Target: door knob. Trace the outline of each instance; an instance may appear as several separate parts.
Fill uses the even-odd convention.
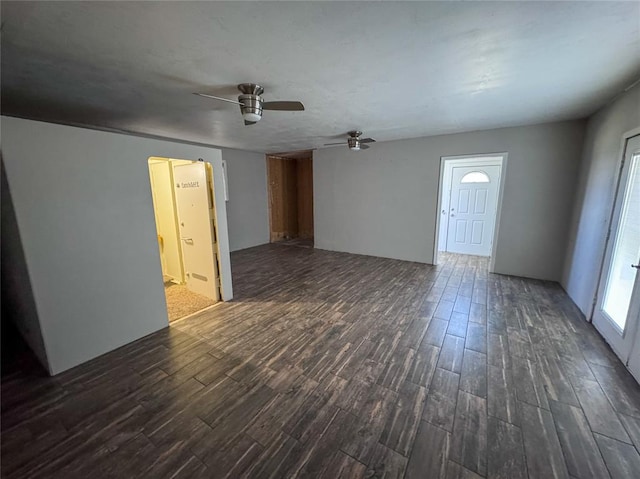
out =
[[[632,267],[636,269],[640,269],[640,263],[638,264],[631,264],[631,268]]]

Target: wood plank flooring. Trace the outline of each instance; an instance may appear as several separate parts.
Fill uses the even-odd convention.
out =
[[[556,283],[489,274],[485,258],[447,255],[438,267],[407,262],[273,244],[233,253],[234,299],[51,379],[23,368],[4,375],[2,382],[2,476],[9,478],[280,478],[303,477],[350,478],[640,478],[640,389],[591,326],[583,321],[572,303]]]

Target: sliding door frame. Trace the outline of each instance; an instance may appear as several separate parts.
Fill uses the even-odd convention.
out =
[[[623,134],[619,150],[616,166],[616,174],[613,180],[612,196],[610,199],[610,212],[605,230],[606,232],[603,241],[597,278],[592,296],[592,302],[590,310],[586,317],[587,321],[593,323],[593,316],[597,305],[600,286],[604,272],[607,255],[607,250],[611,237],[616,205],[616,200],[619,194],[620,180],[621,182],[627,143],[629,139],[640,134],[640,127],[630,130]]]

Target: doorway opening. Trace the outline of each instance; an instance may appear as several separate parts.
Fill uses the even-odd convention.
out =
[[[313,162],[312,151],[298,151],[294,152],[267,155],[267,168],[269,203],[270,231],[270,242],[312,248],[314,235],[313,196]]]
[[[212,306],[221,300],[220,270],[214,197],[212,168],[210,164],[200,161],[155,157],[149,157],[148,164],[157,235],[159,255],[161,264],[168,317],[170,322],[180,319]]]
[[[447,157],[441,157],[440,179],[434,253],[434,264],[438,264],[439,254],[445,252],[450,253],[490,257],[489,270],[493,272],[494,262],[493,250],[497,237],[504,178],[503,171],[507,157],[505,153]]]

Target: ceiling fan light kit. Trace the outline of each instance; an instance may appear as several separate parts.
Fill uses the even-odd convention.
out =
[[[261,97],[253,95],[247,94],[243,94],[238,97],[239,102],[241,103],[240,108],[242,116],[245,121],[254,122],[258,122],[262,118],[262,114],[263,110]]]
[[[348,138],[348,146],[350,150],[355,151],[360,151],[361,149],[361,143],[359,139],[357,138],[352,137]]]
[[[260,121],[264,110],[287,111],[304,111],[304,105],[298,101],[281,101],[265,102],[262,97],[264,90],[262,86],[252,83],[244,83],[236,86],[241,93],[236,101],[229,99],[201,93],[194,93],[197,95],[217,100],[238,104],[242,114],[245,125],[252,125]]]
[[[242,94],[237,97],[240,104],[240,110],[246,125],[256,123],[262,118],[263,106],[263,101],[261,96],[264,92],[264,88],[256,84],[245,83],[237,85],[237,88]]]

